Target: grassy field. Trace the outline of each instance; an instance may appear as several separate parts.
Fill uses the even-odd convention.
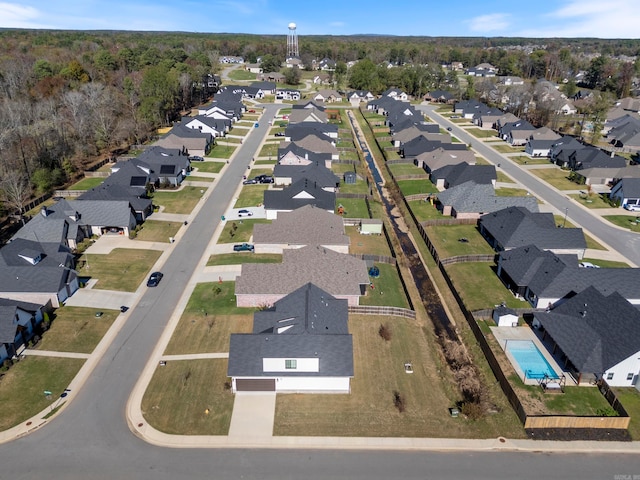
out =
[[[264,202],[264,191],[269,188],[269,184],[252,184],[243,186],[241,191],[233,208],[253,207]]]
[[[390,264],[374,263],[379,269],[381,275],[377,278],[369,278],[374,288],[368,288],[366,296],[360,298],[360,305],[367,305],[390,306],[405,308],[410,308],[400,280],[396,267]]]
[[[496,305],[505,302],[508,307],[513,308],[526,308],[530,306],[527,302],[516,299],[497,276],[495,272],[493,263],[485,262],[470,262],[468,263],[461,263],[447,266],[446,269],[456,288],[462,297],[465,304],[470,311],[492,308]]]
[[[96,177],[87,177],[74,184],[69,187],[68,190],[88,190],[92,188],[96,187],[103,183],[106,178]]]
[[[61,403],[60,396],[64,391],[83,365],[84,359],[75,359],[31,356],[24,358],[12,367],[1,377],[0,400],[2,407],[2,415],[0,415],[0,432],[17,425],[42,411],[48,407],[54,408]],[[52,392],[50,399],[45,398],[44,391]]]
[[[444,226],[432,226],[426,227],[427,234],[436,248],[441,259],[459,255],[482,254],[494,254],[493,250],[482,236],[474,225],[448,225]],[[466,238],[468,242],[459,242],[460,238]]]
[[[277,154],[279,145],[279,143],[265,143],[258,154],[257,157],[270,157],[277,158]]]
[[[151,220],[146,220],[142,225],[136,236],[136,240],[155,242],[169,242],[169,237],[175,237],[178,231],[183,224],[180,222],[174,222]]]
[[[369,218],[369,214],[367,209],[365,200],[358,198],[346,198],[340,197],[336,199],[336,213],[338,210],[339,205],[342,205],[344,209],[344,217],[349,218]]]
[[[399,187],[404,196],[407,196],[416,194],[437,193],[438,190],[434,184],[430,180],[426,179],[421,179],[417,180],[402,180],[396,181]]]
[[[88,254],[82,255],[79,264],[83,265],[78,271],[82,277],[98,278],[98,283],[92,288],[130,292],[135,292],[139,285],[144,279],[153,265],[161,255],[161,251],[118,248],[106,255]]]
[[[272,221],[265,219],[242,219],[244,220],[228,221],[218,239],[218,243],[233,243],[248,242],[253,232],[253,225],[257,223],[269,223]],[[236,228],[233,228],[234,224]]]
[[[255,177],[261,175],[273,175],[273,169],[271,168],[252,168],[250,172],[248,173],[248,177]]]
[[[143,415],[147,422],[155,428],[169,434],[210,435],[226,435],[229,428],[234,398],[230,390],[225,389],[227,364],[227,359],[206,359],[208,360],[170,361],[164,366],[158,366],[144,395],[141,406]]]
[[[63,306],[55,311],[55,318],[49,330],[45,332],[36,348],[40,350],[46,350],[66,352],[91,353],[95,348],[112,324],[120,312],[113,310],[79,307]],[[97,311],[103,312],[100,317],[95,316]]]
[[[257,77],[255,73],[239,68],[230,71],[228,75],[232,80],[243,81],[249,81],[247,80],[255,81]]]
[[[460,417],[451,419],[447,409],[454,405],[457,399],[441,369],[440,360],[432,354],[430,329],[421,327],[418,323],[394,317],[350,316],[349,329],[353,335],[354,353],[354,374],[349,395],[322,395],[304,394],[278,395],[274,429],[275,435],[326,436],[423,437],[492,438],[503,435],[513,438],[522,438],[524,433],[512,409],[474,421]],[[387,343],[377,334],[381,324],[387,324],[393,334]],[[402,414],[394,407],[394,392],[398,392],[404,399],[405,410]],[[414,374],[405,374],[404,362],[412,362]],[[320,403],[324,408],[317,408]]]
[[[195,172],[215,173],[219,173],[227,162],[215,161],[206,161],[204,162],[199,162],[192,164],[196,168]]]
[[[350,238],[350,244],[349,253],[354,254],[366,254],[387,256],[391,256],[391,251],[384,235],[363,235],[359,233],[357,227],[353,226],[345,226],[345,232]]]
[[[504,183],[514,183],[513,179],[512,179],[508,176],[502,171],[498,170],[497,173],[497,182]]]
[[[153,193],[153,201],[154,205],[159,205],[164,207],[164,213],[189,214],[193,209],[201,198],[202,198],[201,187],[186,186],[176,191],[157,191]]]
[[[568,172],[555,167],[550,168],[530,170],[530,172],[539,178],[560,190],[576,190],[582,187],[568,179]]]
[[[634,388],[622,388],[618,387],[613,389],[613,391],[627,412],[631,419],[628,430],[633,440],[636,441],[640,440],[640,392]]]
[[[425,170],[411,163],[403,163],[397,164],[388,165],[389,169],[393,174],[394,176],[407,175],[422,175],[427,179],[428,175]]]
[[[206,182],[211,183],[215,181],[215,179],[211,177],[197,176],[193,175],[189,175],[185,181],[186,182]],[[187,184],[185,183],[185,185],[189,185]]]
[[[640,232],[640,223],[635,220],[638,218],[636,215],[606,215],[602,217],[615,225],[628,229],[633,232]]]
[[[257,254],[249,252],[235,252],[228,254],[223,254],[211,255],[207,263],[207,266],[227,265],[236,265],[246,263],[282,263],[282,254]]]

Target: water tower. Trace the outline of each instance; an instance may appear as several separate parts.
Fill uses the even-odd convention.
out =
[[[298,57],[299,55],[298,45],[298,41],[296,29],[296,24],[292,22],[288,26],[288,30],[289,30],[287,38],[287,58]]]

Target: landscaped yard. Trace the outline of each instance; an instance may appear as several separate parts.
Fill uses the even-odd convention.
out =
[[[215,181],[215,179],[211,177],[197,176],[193,175],[189,175],[185,180],[184,182],[206,182],[210,183]],[[185,183],[185,185],[189,185],[189,183]]]
[[[411,195],[418,194],[437,193],[438,190],[434,184],[428,179],[421,179],[417,180],[402,180],[396,181],[402,193],[405,197]]]
[[[64,306],[55,311],[55,317],[51,324],[50,329],[45,332],[36,348],[40,350],[47,350],[65,352],[91,353],[95,348],[110,327],[120,312],[113,310],[80,307]],[[103,312],[97,317],[96,312]]]
[[[512,409],[507,408],[498,413],[473,421],[462,417],[451,418],[447,409],[457,402],[457,394],[453,392],[438,357],[432,354],[431,331],[412,321],[394,317],[350,315],[349,330],[353,335],[354,353],[354,377],[351,384],[351,393],[346,395],[291,394],[277,396],[274,435],[323,436],[425,437],[492,438],[502,435],[512,438],[523,438],[524,432]],[[386,324],[392,332],[390,341],[383,340],[378,333],[381,324]],[[394,405],[394,391],[403,398],[405,410],[402,414]],[[412,362],[413,374],[407,374],[404,369],[404,362]]]
[[[582,205],[586,206],[588,208],[595,208],[593,209],[602,208],[613,208],[601,195],[593,193],[594,194],[590,195],[586,194],[570,194],[569,196],[575,200]]]
[[[241,220],[230,221],[225,224],[223,230],[220,235],[218,241],[219,244],[228,243],[235,243],[248,242],[253,233],[253,226],[257,223],[269,223],[272,221],[265,219],[247,219],[245,218]]]
[[[477,128],[470,128],[466,129],[466,133],[467,132],[474,136],[478,138],[488,138],[493,137],[497,138],[498,133],[497,131],[492,129],[488,130]]]
[[[348,198],[340,197],[336,199],[336,207],[335,211],[337,212],[340,205],[344,208],[344,212],[343,216],[347,218],[369,218],[369,214],[367,209],[365,200],[360,198]]]
[[[93,288],[100,289],[133,292],[137,289],[161,254],[161,251],[117,248],[105,255],[100,254],[82,255],[78,264],[83,266],[78,269],[80,276],[99,279]]]
[[[252,184],[243,186],[241,191],[233,208],[253,207],[263,203],[264,201],[264,191],[268,189],[270,185],[268,184]]]
[[[440,259],[462,255],[485,254],[493,254],[494,250],[489,245],[486,240],[482,237],[475,225],[448,225],[444,226],[429,226],[425,228],[427,234],[437,251]],[[466,241],[460,241],[460,239],[466,239]]]
[[[205,161],[201,162],[193,163],[192,166],[195,166],[196,172],[200,172],[211,173],[219,173],[227,162],[215,161]]]
[[[391,252],[385,237],[384,235],[364,235],[360,234],[356,226],[345,226],[345,232],[350,238],[350,244],[349,253],[354,254],[365,254],[387,256],[391,256]]]
[[[394,164],[388,165],[389,169],[393,174],[394,176],[411,175],[417,175],[424,176],[427,180],[428,175],[423,168],[418,167],[411,163],[404,163],[400,164]]]
[[[615,387],[613,391],[631,419],[628,430],[633,440],[636,441],[640,440],[640,393],[637,389],[632,387],[627,388]]]
[[[606,215],[602,217],[613,224],[630,230],[633,232],[640,232],[640,221],[636,220],[640,217],[635,214],[631,215]]]
[[[494,264],[489,262],[470,262],[446,265],[447,272],[469,311],[481,310],[491,308],[503,302],[510,308],[527,308],[531,306],[526,302],[516,299],[497,276],[494,270]]]
[[[209,435],[227,435],[233,408],[234,395],[224,385],[228,381],[227,372],[227,359],[207,359],[205,360],[169,361],[163,366],[158,366],[143,397],[141,407],[144,418],[153,427],[168,434]]]
[[[439,210],[428,201],[420,200],[409,201],[409,205],[414,215],[419,222],[423,222],[427,220],[435,219],[452,218],[450,217],[446,217],[441,214]]]
[[[524,147],[513,147],[505,143],[501,144],[494,145],[492,143],[490,146],[498,152],[507,154],[512,153],[517,153],[524,152]]]
[[[536,169],[530,170],[530,172],[546,182],[560,190],[577,190],[582,187],[568,179],[569,172],[556,167],[550,167],[552,168]]]
[[[405,294],[395,265],[380,263],[374,263],[379,270],[380,274],[378,278],[370,278],[372,287],[367,290],[366,296],[360,298],[360,305],[367,305],[390,306],[405,308],[410,308]]]
[[[178,190],[173,191],[169,190],[154,191],[153,196],[153,201],[154,205],[164,206],[163,213],[190,214],[193,209],[202,197],[201,191],[206,191],[206,188],[191,186],[185,186]]]
[[[2,415],[0,415],[0,432],[17,425],[49,407],[52,410],[64,402],[60,397],[82,366],[85,360],[79,359],[49,357],[27,356],[14,365],[1,377],[0,402],[2,406]],[[44,395],[44,391],[52,392],[49,399]]]
[[[502,171],[498,170],[497,173],[497,182],[504,183],[514,183],[514,181]]]
[[[96,187],[103,183],[103,181],[106,179],[102,177],[86,177],[74,184],[69,187],[68,190],[88,190],[92,188]]]
[[[525,189],[506,187],[495,188],[495,192],[497,196],[509,197],[518,196],[527,196],[529,192]]]
[[[160,242],[164,242],[168,243],[170,237],[175,237],[177,233],[183,224],[180,222],[173,222],[154,220],[146,220],[140,227],[140,229],[137,233],[135,239],[141,241]]]
[[[228,74],[229,78],[233,80],[240,81],[255,81],[257,77],[257,74],[240,68],[232,69]]]
[[[273,175],[273,169],[263,168],[252,168],[247,175],[249,178],[254,177],[261,175],[266,175],[270,176]]]
[[[282,254],[257,254],[250,252],[235,252],[228,254],[219,254],[211,255],[207,263],[207,266],[229,265],[236,265],[246,263],[282,263]]]
[[[277,156],[278,148],[280,144],[278,143],[265,143],[258,154],[257,157],[270,157],[277,158]]]
[[[238,146],[227,144],[216,144],[207,155],[207,158],[217,158],[228,159],[232,156]]]

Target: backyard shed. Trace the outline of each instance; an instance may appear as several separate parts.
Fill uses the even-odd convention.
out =
[[[347,184],[355,184],[356,182],[357,177],[355,172],[347,171],[349,172],[345,172],[343,177],[344,179],[344,183]]]
[[[378,219],[362,219],[360,225],[360,233],[364,235],[382,235],[382,220]]]
[[[518,317],[517,313],[513,310],[503,305],[501,305],[494,309],[492,317],[498,327],[512,327],[518,325]]]

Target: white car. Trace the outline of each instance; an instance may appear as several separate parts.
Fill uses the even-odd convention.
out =
[[[580,267],[585,268],[600,268],[599,266],[594,264],[590,262],[581,262],[579,265]]]
[[[626,210],[633,211],[640,211],[640,205],[638,204],[625,204],[624,207]]]

